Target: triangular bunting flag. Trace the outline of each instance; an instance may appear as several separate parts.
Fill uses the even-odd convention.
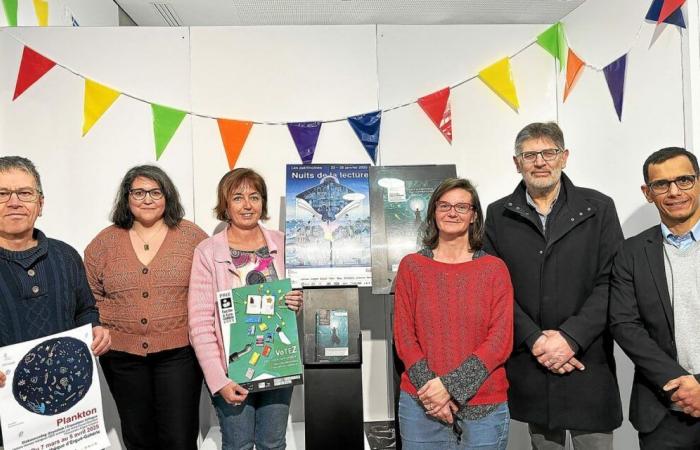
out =
[[[604,67],[603,70],[606,80],[619,120],[621,120],[623,106],[624,88],[626,68],[626,59],[627,55],[626,54]]]
[[[225,151],[230,169],[233,169],[245,143],[253,124],[249,121],[239,121],[219,118],[217,121],[222,141]]]
[[[645,18],[647,20],[655,22],[659,21],[662,8],[664,4],[664,0],[654,0]],[[678,26],[682,28],[686,28],[686,26],[682,10],[680,7],[673,12],[665,19],[662,21],[665,23]]]
[[[52,68],[55,66],[55,62],[52,61],[28,47],[24,46],[23,52],[17,79],[13,100],[15,100]]]
[[[661,9],[657,23],[665,22],[667,18],[681,7],[685,2],[685,0],[664,0],[663,5]]]
[[[448,87],[418,99],[418,104],[424,111],[450,144],[452,143],[452,134],[451,109],[449,100],[450,92],[450,88]]]
[[[564,31],[564,26],[560,21],[550,27],[538,36],[537,39],[538,44],[554,57],[558,62],[560,71],[562,70],[566,61],[567,53],[567,48],[566,39]]]
[[[568,54],[566,75],[565,88],[564,87],[563,101],[565,102],[574,85],[583,71],[584,63],[569,47]]]
[[[312,163],[313,158],[322,123],[323,122],[301,122],[297,123],[288,123],[288,128],[296,146],[299,155],[304,165]]]
[[[379,137],[382,111],[377,111],[350,117],[347,120],[355,133],[361,142],[372,161],[372,162],[376,164],[377,149],[379,141]]]
[[[42,27],[48,26],[48,22],[49,10],[48,0],[33,0],[34,7],[38,25]]]
[[[186,112],[156,104],[151,104],[153,116],[153,125],[156,150],[156,160],[160,158],[168,144],[179,127],[186,114]]]
[[[517,112],[519,108],[519,104],[516,89],[511,74],[510,59],[506,57],[479,72],[479,78],[508,104],[512,108]]]
[[[17,27],[18,7],[18,0],[2,0],[3,5],[5,14],[7,21],[8,26],[13,27]]]
[[[92,127],[117,99],[121,93],[91,80],[85,78],[84,99],[84,118],[83,123],[82,136],[85,136]]]

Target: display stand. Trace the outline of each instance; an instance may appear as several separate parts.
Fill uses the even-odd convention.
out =
[[[361,350],[362,346],[359,319],[359,294],[356,286],[341,286],[329,288],[304,288],[304,365],[305,387],[304,391],[305,417],[305,442],[307,450],[344,449],[353,450],[364,447],[362,378],[361,369],[362,357]]]

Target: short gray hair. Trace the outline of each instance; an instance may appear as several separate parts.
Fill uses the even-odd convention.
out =
[[[32,176],[35,180],[37,188],[42,195],[43,193],[40,176],[33,162],[26,158],[19,156],[5,156],[0,158],[0,172],[7,172],[11,170],[21,170]]]
[[[559,150],[564,151],[565,147],[563,133],[562,131],[556,122],[535,122],[527,125],[517,134],[515,142],[515,154],[517,155],[522,151],[522,147],[525,142],[534,139],[541,139],[545,138],[553,142],[554,144]]]

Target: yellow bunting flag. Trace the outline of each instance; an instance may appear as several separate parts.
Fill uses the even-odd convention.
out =
[[[479,72],[479,78],[511,107],[517,112],[519,108],[519,103],[516,90],[511,73],[510,59],[506,57]]]
[[[38,25],[42,27],[48,26],[48,22],[49,10],[48,0],[33,0],[34,7]]]
[[[248,121],[240,121],[225,119],[217,119],[221,137],[224,147],[230,169],[233,169],[240,154],[250,131],[252,127],[252,122]]]
[[[82,136],[85,136],[92,127],[117,99],[121,93],[91,80],[85,78],[84,107],[84,115]]]

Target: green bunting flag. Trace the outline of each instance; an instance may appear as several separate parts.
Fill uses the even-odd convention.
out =
[[[17,27],[18,7],[18,0],[2,0],[3,5],[5,14],[7,19],[8,26],[13,27]]]
[[[559,70],[561,71],[566,63],[567,55],[567,44],[564,30],[564,26],[561,22],[557,22],[542,33],[537,38],[538,44],[554,57],[559,62]]]
[[[186,112],[156,104],[151,104],[153,116],[153,125],[156,150],[156,161],[161,157],[165,149],[180,125],[186,114]]]

